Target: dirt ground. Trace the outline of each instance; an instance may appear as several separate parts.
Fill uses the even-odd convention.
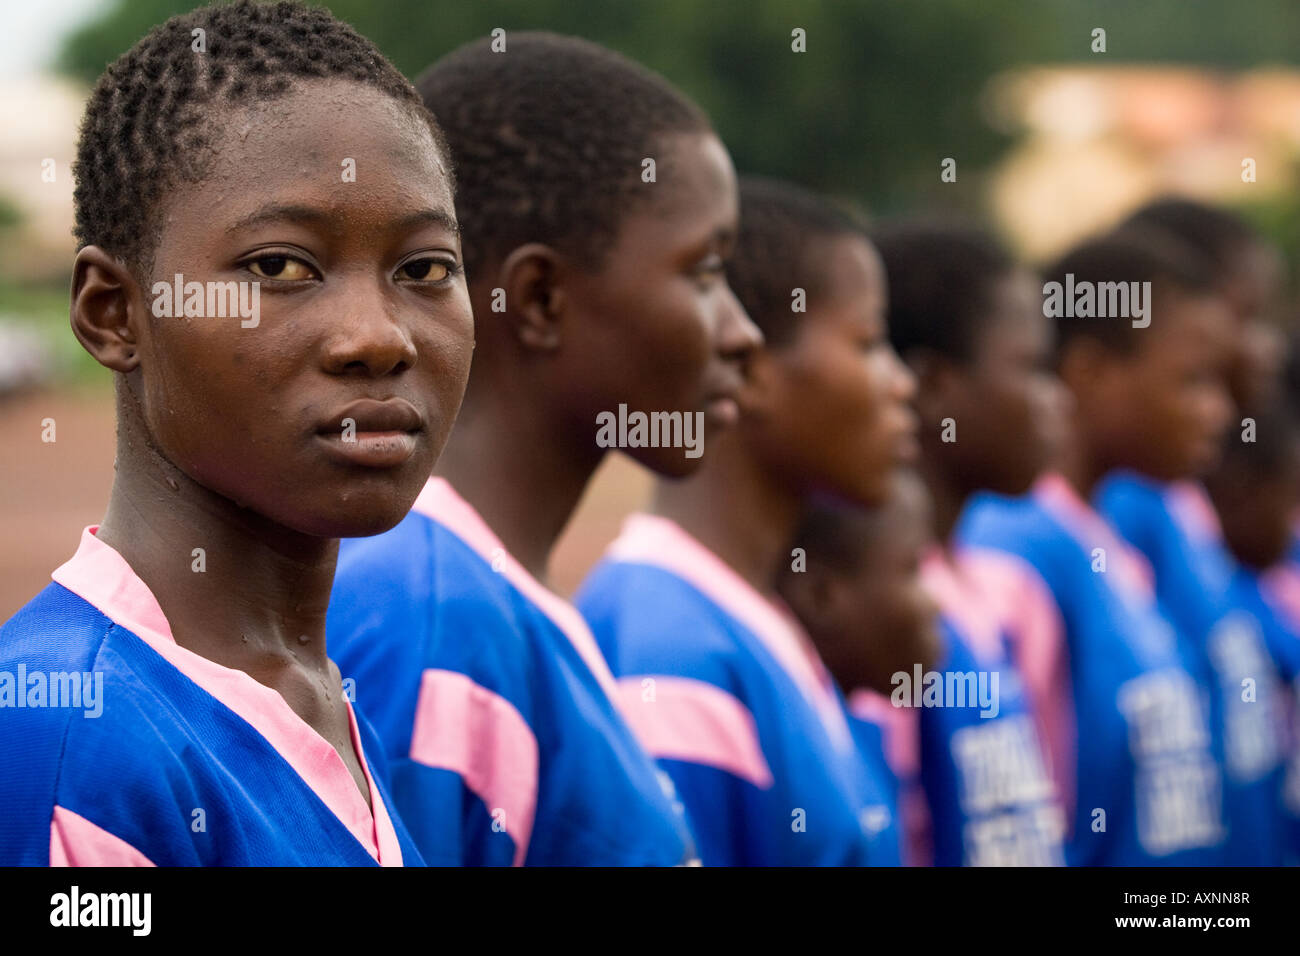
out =
[[[107,390],[41,391],[0,399],[0,551],[0,620],[7,619],[49,582],[50,573],[75,552],[82,528],[101,520],[108,500],[113,474],[115,423],[111,391]],[[54,419],[54,442],[42,441],[43,419]]]
[[[65,391],[42,391],[0,399],[0,570],[0,621],[6,620],[48,583],[50,573],[75,551],[82,528],[103,518],[113,476],[115,425],[110,389]],[[616,533],[624,516],[643,502],[650,486],[645,473],[618,455],[609,455],[556,549],[551,568],[553,587],[568,596]],[[42,442],[43,419],[54,419],[54,442]]]

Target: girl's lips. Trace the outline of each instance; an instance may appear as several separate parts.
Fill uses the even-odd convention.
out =
[[[316,438],[323,443],[329,454],[341,461],[365,467],[382,469],[400,466],[410,459],[415,452],[417,443],[415,433],[404,431],[359,431],[346,439],[343,433],[320,433]]]
[[[317,429],[321,434],[340,433],[350,426],[358,435],[362,432],[377,433],[418,431],[424,427],[423,417],[413,405],[401,398],[391,398],[386,400],[362,399],[351,402],[321,424]]]

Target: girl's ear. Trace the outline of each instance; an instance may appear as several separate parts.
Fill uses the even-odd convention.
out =
[[[497,277],[506,297],[505,316],[515,339],[526,349],[537,351],[556,351],[562,343],[561,319],[567,302],[561,280],[564,264],[562,256],[550,246],[540,243],[529,243],[513,249],[503,261]]]
[[[80,250],[75,259],[71,295],[70,320],[72,329],[79,342],[100,364],[115,371],[126,373],[133,371],[139,364],[139,334],[145,323],[143,294],[138,282],[127,267],[98,246],[87,246]]]

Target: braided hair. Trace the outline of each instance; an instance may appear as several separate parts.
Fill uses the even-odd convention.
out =
[[[224,108],[280,97],[302,79],[349,79],[387,93],[427,123],[443,158],[448,154],[439,129],[410,83],[370,42],[326,10],[292,2],[264,4],[243,0],[231,5],[207,6],[173,18],[154,28],[103,72],[89,97],[80,131],[74,174],[75,237],[79,248],[95,244],[119,258],[143,276],[150,268],[162,199],[179,183],[200,181],[210,166],[216,115]],[[196,30],[202,30],[203,49],[199,51]]]

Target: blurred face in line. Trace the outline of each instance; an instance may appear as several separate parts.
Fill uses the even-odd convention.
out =
[[[830,672],[846,692],[865,687],[888,695],[892,690],[891,676],[899,671],[910,673],[916,663],[929,670],[939,657],[938,608],[921,583],[920,564],[932,542],[928,495],[922,480],[908,469],[895,475],[884,503],[872,509],[845,509],[841,515],[851,554],[820,555],[815,542],[795,542],[807,552],[807,570],[785,572],[779,584],[780,593],[807,629]]]
[[[885,274],[878,255],[865,237],[851,235],[825,240],[816,261],[824,271],[823,293],[810,301],[789,342],[761,350],[752,358],[740,433],[747,448],[772,476],[800,493],[823,491],[858,504],[874,504],[884,500],[897,469],[917,459],[916,416],[910,406],[916,382],[894,351],[887,336]]]
[[[931,355],[915,365],[922,383],[916,399],[927,437],[941,438],[946,418],[955,423],[957,441],[928,441],[927,454],[938,458],[945,472],[970,491],[985,489],[1008,495],[1022,494],[1057,455],[1066,424],[1069,396],[1052,368],[1054,326],[1043,313],[1038,285],[1028,272],[1019,270],[996,280],[988,292],[990,305],[986,316],[978,321],[972,355],[966,362]]]
[[[1222,439],[1235,411],[1228,386],[1230,366],[1234,352],[1234,320],[1221,297],[1189,294],[1156,285],[1150,327],[1133,330],[1134,346],[1129,352],[1111,350],[1091,339],[1076,340],[1063,358],[1062,370],[1076,401],[1081,434],[1086,434],[1093,455],[1107,468],[1127,467],[1164,482],[1202,476],[1216,464]]]

